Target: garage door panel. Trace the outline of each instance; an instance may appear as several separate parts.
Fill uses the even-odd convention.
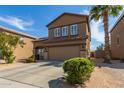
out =
[[[62,60],[74,57],[78,57],[79,55],[79,46],[66,46],[62,47],[53,47],[49,48],[49,59],[56,60]]]

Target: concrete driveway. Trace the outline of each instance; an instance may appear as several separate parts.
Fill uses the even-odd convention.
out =
[[[60,82],[58,82],[60,78],[61,77],[63,76],[63,72],[62,67],[63,62],[53,61],[46,62],[44,61],[45,62],[31,63],[27,64],[21,63],[23,64],[18,64],[18,66],[13,67],[14,64],[9,64],[13,66],[11,68],[1,69],[0,70],[0,88],[4,87],[7,88],[39,88],[49,88],[66,87],[66,82],[65,85],[59,86]],[[96,60],[99,62],[95,62],[95,60],[93,61],[96,63],[96,67],[95,67],[94,71],[91,76],[90,81],[89,80],[86,84],[86,87],[94,88],[98,88],[98,87],[102,88],[111,87],[109,88],[122,87],[123,89],[124,85],[124,63],[121,63],[117,61],[113,62],[113,64],[100,63],[103,61],[99,60]],[[71,87],[73,86],[69,86],[67,87]],[[98,67],[101,66],[100,68]]]
[[[23,88],[28,87],[39,87],[41,88],[46,87],[44,88],[51,87],[57,87],[58,79],[58,78],[62,77],[63,73],[62,68],[62,63],[64,62],[53,61],[50,61],[46,62],[42,62],[27,64],[23,65],[19,67],[11,68],[13,69],[0,70],[0,87],[19,87]]]

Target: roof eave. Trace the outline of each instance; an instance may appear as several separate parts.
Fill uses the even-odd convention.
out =
[[[52,21],[48,24],[46,25],[47,27],[55,21],[62,16],[66,14],[72,15],[83,16],[87,16],[87,17],[89,16],[85,14],[81,14],[71,13],[65,12],[63,13],[57,17]]]
[[[109,32],[111,33],[115,27],[120,21],[123,17],[124,15],[124,11],[122,14],[115,23],[112,27]]]
[[[21,32],[18,32],[12,29],[1,26],[0,27],[1,29],[5,30],[10,33],[14,33],[20,35],[30,38],[34,39],[38,39],[37,38],[31,35],[26,34]]]

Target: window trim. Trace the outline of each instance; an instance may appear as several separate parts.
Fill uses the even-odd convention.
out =
[[[72,24],[74,25],[70,25],[70,35],[73,36],[79,35],[78,34],[78,25],[76,24]],[[76,30],[74,30],[74,27],[76,27]]]
[[[56,38],[61,37],[61,29],[59,28],[55,28],[53,31],[53,36]]]
[[[68,32],[68,26],[64,26],[60,29],[63,29],[61,30],[62,34],[63,37],[67,37],[69,33]],[[65,29],[67,30],[64,30]],[[65,33],[66,33],[66,34],[65,35]]]

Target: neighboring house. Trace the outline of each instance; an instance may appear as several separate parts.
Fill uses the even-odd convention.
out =
[[[0,28],[0,32],[5,32],[9,34],[16,35],[22,37],[19,39],[23,40],[25,44],[23,48],[18,45],[16,47],[14,51],[14,54],[16,58],[15,61],[24,61],[22,60],[26,59],[32,55],[33,55],[33,42],[31,41],[35,40],[35,38],[29,35],[19,32],[17,32],[13,30],[7,28],[1,27]]]
[[[117,21],[113,27],[110,32],[111,36],[111,54],[112,58],[119,59],[124,59],[124,12],[122,15]]]
[[[34,46],[36,59],[40,59],[57,60],[62,60],[74,57],[89,57],[90,55],[90,45],[91,35],[90,30],[88,17],[87,15],[79,14],[68,13],[64,13],[62,14],[47,25],[48,29],[48,38],[40,38],[39,40],[35,40],[34,42]]]

